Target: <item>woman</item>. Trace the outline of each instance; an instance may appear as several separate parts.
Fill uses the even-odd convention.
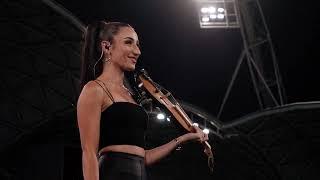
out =
[[[144,109],[135,102],[130,91],[124,85],[124,72],[129,71],[133,71],[141,52],[139,48],[139,42],[138,37],[134,29],[128,24],[117,22],[108,22],[101,21],[88,25],[85,36],[85,42],[83,47],[81,81],[81,86],[82,90],[77,105],[77,113],[82,149],[83,175],[85,180],[112,180],[116,179],[127,180],[146,179],[145,166],[155,163],[167,155],[180,144],[189,141],[198,141],[202,142],[208,140],[208,136],[197,127],[195,133],[188,133],[176,138],[168,143],[153,149],[148,150],[144,149],[144,134],[148,117]]]

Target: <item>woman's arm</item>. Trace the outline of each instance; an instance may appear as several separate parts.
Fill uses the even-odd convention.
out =
[[[150,165],[160,160],[166,156],[169,155],[172,150],[176,149],[176,147],[187,142],[192,141],[198,141],[201,143],[208,140],[208,135],[202,132],[202,130],[195,126],[196,133],[188,133],[178,137],[167,143],[161,146],[157,147],[153,149],[147,150],[145,152],[145,161],[146,165]]]
[[[82,152],[82,163],[84,180],[99,180],[99,169],[97,155],[99,140],[100,126],[101,106],[102,108],[103,97],[99,91],[97,87],[93,82],[89,82],[83,89],[80,95],[77,106],[77,116],[81,142]]]

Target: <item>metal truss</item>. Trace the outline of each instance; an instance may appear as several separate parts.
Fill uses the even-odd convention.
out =
[[[301,103],[295,103],[273,108],[259,112],[250,114],[244,117],[237,119],[230,123],[223,124],[220,131],[223,132],[224,141],[229,142],[228,147],[236,150],[229,151],[229,154],[236,158],[231,161],[236,163],[239,167],[233,172],[238,175],[243,172],[252,173],[251,175],[244,173],[241,179],[245,179],[251,177],[256,177],[253,179],[311,179],[317,177],[316,169],[317,153],[320,147],[319,145],[320,135],[318,130],[320,126],[318,119],[320,112],[320,102],[305,102]],[[240,166],[239,161],[244,168]]]
[[[258,0],[236,0],[235,4],[237,8],[241,35],[243,40],[243,44],[244,48],[238,60],[238,62],[226,92],[220,107],[217,117],[220,119],[226,103],[234,83],[239,73],[241,65],[246,62],[250,75],[251,80],[254,88],[260,110],[270,107],[275,107],[283,105],[286,101],[284,88],[282,82],[276,57],[270,34],[260,4]]]

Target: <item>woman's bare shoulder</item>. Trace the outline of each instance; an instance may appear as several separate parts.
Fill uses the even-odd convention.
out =
[[[103,91],[101,87],[94,81],[89,81],[83,88],[80,95],[79,100],[83,99],[94,100],[94,101],[101,100],[102,102],[103,98]]]

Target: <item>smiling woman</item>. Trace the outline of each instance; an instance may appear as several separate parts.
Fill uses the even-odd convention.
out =
[[[110,180],[119,179],[124,180],[128,179],[133,180],[146,180],[146,175],[145,166],[155,163],[167,155],[181,143],[189,141],[196,141],[203,142],[208,140],[208,135],[202,132],[198,127],[194,127],[194,132],[185,134],[161,146],[149,150],[145,150],[145,133],[147,126],[148,116],[143,107],[136,103],[130,91],[124,85],[124,72],[134,70],[137,60],[141,53],[137,34],[131,26],[125,23],[117,22],[108,22],[101,21],[90,24],[87,28],[85,35],[85,42],[83,48],[81,80],[81,86],[82,90],[77,105],[77,115],[81,141],[82,153],[83,175],[85,180]]]

